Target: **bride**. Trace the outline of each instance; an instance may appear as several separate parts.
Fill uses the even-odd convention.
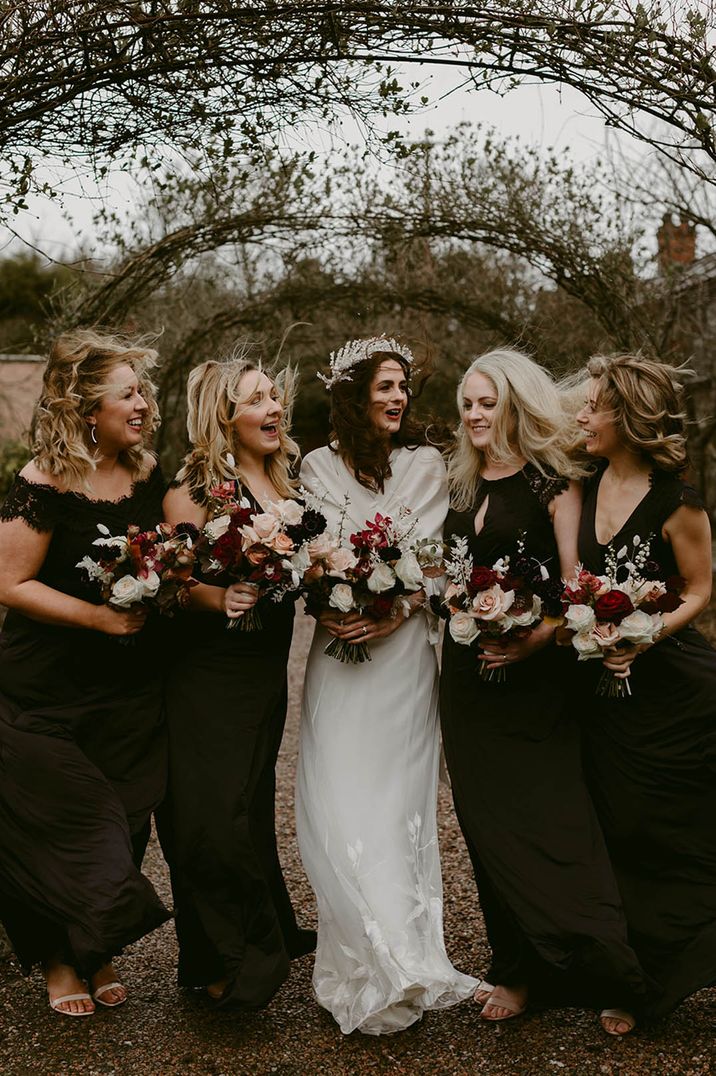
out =
[[[342,617],[336,610],[320,614],[306,671],[297,784],[297,831],[302,860],[317,897],[319,926],[313,985],[319,1003],[331,1012],[344,1033],[384,1034],[402,1030],[421,1018],[423,1011],[451,1006],[472,995],[476,981],[454,969],[446,955],[442,929],[442,888],[436,828],[436,800],[438,769],[437,663],[421,594],[411,597],[409,613],[376,620],[355,613]],[[307,455],[300,474],[304,487],[319,500],[330,529],[350,534],[380,513],[395,520],[402,506],[414,513],[416,538],[440,535],[448,504],[445,468],[439,452],[425,443],[425,433],[408,416],[410,397],[408,385],[413,358],[408,349],[387,338],[352,341],[331,356],[331,375],[323,379],[331,392],[333,443]],[[370,644],[371,664],[344,664],[323,653],[331,637]]]

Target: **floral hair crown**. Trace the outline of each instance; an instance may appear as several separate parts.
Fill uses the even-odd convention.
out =
[[[410,349],[383,334],[379,337],[349,341],[336,351],[331,353],[329,361],[331,376],[326,376],[319,372],[317,375],[329,391],[335,383],[342,380],[347,381],[352,380],[350,372],[355,366],[367,360],[373,355],[380,352],[394,352],[411,366],[416,362]]]

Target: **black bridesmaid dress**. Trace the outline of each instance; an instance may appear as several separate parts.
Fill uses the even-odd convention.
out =
[[[631,667],[631,697],[612,699],[595,696],[594,689],[603,666],[599,661],[583,662],[576,667],[580,697],[585,703],[584,723],[586,771],[623,899],[631,942],[641,961],[663,990],[651,1013],[662,1016],[695,990],[716,983],[716,652],[695,628],[688,626],[639,655]],[[656,470],[649,490],[611,543],[617,553],[625,544],[631,553],[634,537],[650,541],[650,560],[659,566],[658,579],[679,574],[671,546],[661,538],[664,523],[681,504],[704,508],[698,494],[676,476]],[[601,469],[587,485],[579,537],[580,556],[588,569],[602,574],[608,547],[598,543],[594,526]]]
[[[444,748],[458,817],[472,861],[493,959],[486,977],[492,984],[528,985],[530,1002],[619,1006],[642,1010],[652,989],[628,943],[621,903],[601,832],[584,782],[574,701],[569,695],[569,655],[551,644],[526,660],[508,667],[506,683],[483,681],[478,674],[478,640],[469,647],[455,643],[446,630],[441,679],[441,716]],[[525,552],[546,565],[552,579],[560,579],[560,567],[548,505],[567,485],[566,480],[544,476],[529,462],[519,473],[495,481],[481,481],[475,506],[468,512],[449,512],[443,535],[467,536],[474,564],[491,566],[500,556],[516,554],[518,535],[524,536]],[[476,536],[473,521],[486,496],[489,500],[482,530]]]
[[[169,796],[160,816],[160,835],[171,870],[179,948],[179,984],[186,987],[202,987],[227,978],[228,984],[221,1000],[256,1009],[268,1003],[288,975],[289,959],[315,949],[315,932],[299,930],[281,869],[275,836],[275,767],[285,724],[287,704],[287,667],[295,607],[290,597],[280,603],[259,599],[261,630],[228,629],[225,614],[185,612],[174,619],[174,654],[165,689],[170,756]]]
[[[166,744],[161,712],[161,628],[153,616],[128,646],[105,633],[43,624],[10,609],[0,639],[0,915],[21,964],[26,967],[57,956],[87,978],[125,946],[162,924],[170,915],[139,868],[147,842],[151,814],[164,795],[166,780]],[[101,600],[96,588],[75,565],[84,555],[96,556],[97,523],[105,524],[113,534],[125,533],[130,523],[152,529],[160,519],[164,482],[158,466],[121,501],[97,501],[17,477],[0,511],[2,520],[21,518],[39,532],[53,531],[49,551],[37,579],[59,591],[97,604]]]

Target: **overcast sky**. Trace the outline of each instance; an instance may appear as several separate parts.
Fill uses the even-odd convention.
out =
[[[397,127],[412,137],[420,137],[429,128],[439,138],[447,134],[450,128],[463,121],[493,125],[503,134],[518,136],[526,142],[570,154],[576,161],[586,162],[621,147],[629,155],[640,156],[645,152],[640,144],[605,127],[595,108],[574,89],[540,85],[521,86],[502,97],[488,90],[472,91],[460,87],[461,76],[458,69],[421,68],[411,65],[404,69],[405,81],[420,80],[426,93],[435,103],[415,115],[379,121],[386,130]],[[62,218],[62,205],[35,198],[31,202],[31,211],[13,221],[20,235],[53,257],[71,259],[77,250],[78,239],[91,246],[93,201],[99,193],[91,182],[68,182],[63,206],[73,216],[73,226]],[[116,209],[131,214],[133,193],[131,185],[122,174],[111,179],[108,196]],[[305,128],[295,144],[306,142],[321,155],[331,155],[332,138],[324,130]],[[360,128],[348,118],[341,126],[341,137],[353,145],[363,140]],[[2,251],[17,251],[20,245],[7,233],[0,233]]]

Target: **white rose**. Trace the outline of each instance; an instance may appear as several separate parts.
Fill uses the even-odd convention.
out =
[[[229,514],[225,514],[217,517],[205,524],[204,532],[211,540],[216,541],[228,531],[231,518]]]
[[[159,589],[161,580],[157,572],[155,571],[150,571],[147,576],[141,579],[144,589],[144,596],[149,597],[154,597]]]
[[[619,633],[622,639],[636,645],[652,643],[655,635],[661,626],[661,619],[658,615],[653,616],[639,609],[624,617],[618,627]]]
[[[599,645],[591,633],[578,633],[572,636],[572,644],[578,655],[578,660],[586,660],[595,657],[602,657],[602,651]]]
[[[111,592],[111,603],[117,607],[125,608],[141,601],[145,594],[144,585],[142,581],[130,575],[125,575],[113,584]]]
[[[593,609],[589,606],[585,605],[570,605],[565,614],[566,627],[574,632],[585,634],[591,631],[594,626],[596,619]]]
[[[329,600],[329,605],[344,613],[348,612],[354,607],[353,594],[351,587],[347,584],[337,584],[332,588]]]
[[[423,575],[421,567],[416,556],[413,552],[409,551],[401,556],[394,568],[396,574],[407,590],[412,591],[418,590],[422,586],[423,580]]]
[[[391,588],[394,584],[396,579],[395,574],[389,565],[384,562],[379,561],[374,567],[367,580],[367,585],[369,590],[374,593],[380,593]]]
[[[540,619],[542,608],[542,603],[539,595],[533,595],[533,599],[531,609],[520,612],[515,612],[514,605],[510,612],[510,618],[513,626],[523,627],[527,627],[533,624]]]
[[[479,632],[474,617],[468,613],[463,611],[458,611],[451,616],[449,623],[449,632],[454,641],[463,645],[468,645],[478,636]]]

